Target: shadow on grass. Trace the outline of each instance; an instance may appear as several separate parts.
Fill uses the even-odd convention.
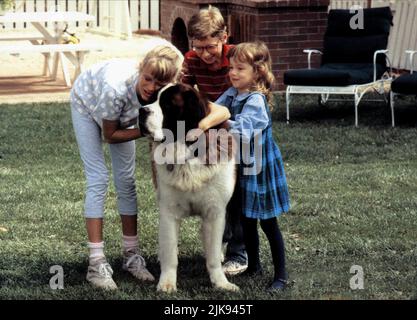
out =
[[[206,300],[208,296],[212,299],[227,300],[238,300],[259,299],[276,299],[276,296],[268,294],[260,295],[259,291],[263,292],[268,283],[267,276],[249,279],[237,276],[229,279],[232,283],[237,284],[242,289],[238,293],[216,290],[211,285],[203,256],[198,255],[193,257],[179,257],[178,277],[177,282],[178,292],[170,294],[156,292],[156,286],[160,273],[159,263],[156,256],[145,257],[148,269],[156,278],[156,282],[143,282],[135,279],[121,268],[122,262],[120,257],[108,259],[114,271],[113,277],[119,288],[117,291],[108,292],[91,287],[85,279],[87,268],[87,260],[77,261],[71,258],[54,260],[48,257],[23,258],[18,265],[13,257],[2,257],[0,287],[0,299],[66,299],[70,300],[101,299],[147,300],[184,299]],[[64,273],[64,290],[51,290],[50,285],[51,278],[57,273],[50,273],[50,268],[55,265],[62,266]],[[15,266],[15,269],[8,269],[7,266]]]

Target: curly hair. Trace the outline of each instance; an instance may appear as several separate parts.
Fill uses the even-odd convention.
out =
[[[272,88],[275,81],[275,78],[272,72],[272,60],[268,48],[264,42],[259,41],[255,42],[248,42],[239,44],[229,50],[227,55],[228,59],[233,58],[240,62],[247,63],[253,66],[256,76],[256,78],[250,90],[253,91],[258,91],[265,95],[271,110],[273,109],[273,99]]]

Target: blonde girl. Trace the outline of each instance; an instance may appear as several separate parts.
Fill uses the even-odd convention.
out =
[[[271,71],[271,58],[267,46],[261,42],[240,44],[228,51],[228,57],[230,61],[229,77],[233,87],[229,88],[215,103],[228,107],[231,114],[230,123],[231,129],[239,134],[242,145],[246,144],[249,147],[240,149],[239,182],[239,202],[235,209],[241,211],[244,240],[248,256],[248,268],[242,275],[254,276],[262,273],[259,255],[259,238],[257,228],[257,222],[259,219],[261,227],[268,239],[270,246],[274,268],[274,277],[268,289],[273,291],[285,289],[287,278],[285,266],[285,251],[283,238],[278,226],[276,217],[289,210],[290,206],[288,190],[281,153],[273,138],[270,109],[273,99],[271,91],[274,81],[274,77]],[[252,164],[241,160],[254,158]],[[258,156],[254,150],[261,150]],[[257,171],[252,169],[257,167],[261,169]],[[254,136],[261,131],[261,136]],[[248,149],[249,155],[243,151]]]

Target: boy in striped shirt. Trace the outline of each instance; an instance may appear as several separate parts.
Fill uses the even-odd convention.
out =
[[[192,43],[192,50],[186,53],[183,68],[182,82],[192,86],[197,85],[199,91],[205,94],[210,101],[214,101],[231,86],[228,76],[229,61],[226,56],[228,51],[231,46],[226,44],[227,38],[226,26],[223,18],[220,12],[217,8],[211,6],[207,9],[203,9],[197,14],[193,15],[188,23],[188,35]]]

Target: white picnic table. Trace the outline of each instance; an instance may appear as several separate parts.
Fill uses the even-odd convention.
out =
[[[0,17],[0,26],[5,23],[31,23],[41,35],[35,37],[25,35],[16,37],[4,36],[0,33],[0,41],[29,41],[31,44],[22,44],[4,45],[0,44],[0,53],[17,54],[28,52],[37,52],[43,54],[45,58],[44,65],[44,75],[51,75],[55,80],[57,76],[58,62],[60,62],[65,81],[67,86],[71,87],[71,81],[66,60],[64,56],[75,66],[75,78],[83,69],[83,63],[85,54],[92,50],[101,50],[101,47],[93,44],[85,44],[81,42],[77,44],[63,44],[63,31],[62,24],[67,24],[73,22],[93,22],[96,20],[95,16],[84,13],[72,11],[66,12],[10,12]],[[52,54],[54,57],[52,71],[50,67],[50,58]],[[45,27],[45,21],[49,26],[49,28]],[[53,28],[50,27],[53,23]]]

